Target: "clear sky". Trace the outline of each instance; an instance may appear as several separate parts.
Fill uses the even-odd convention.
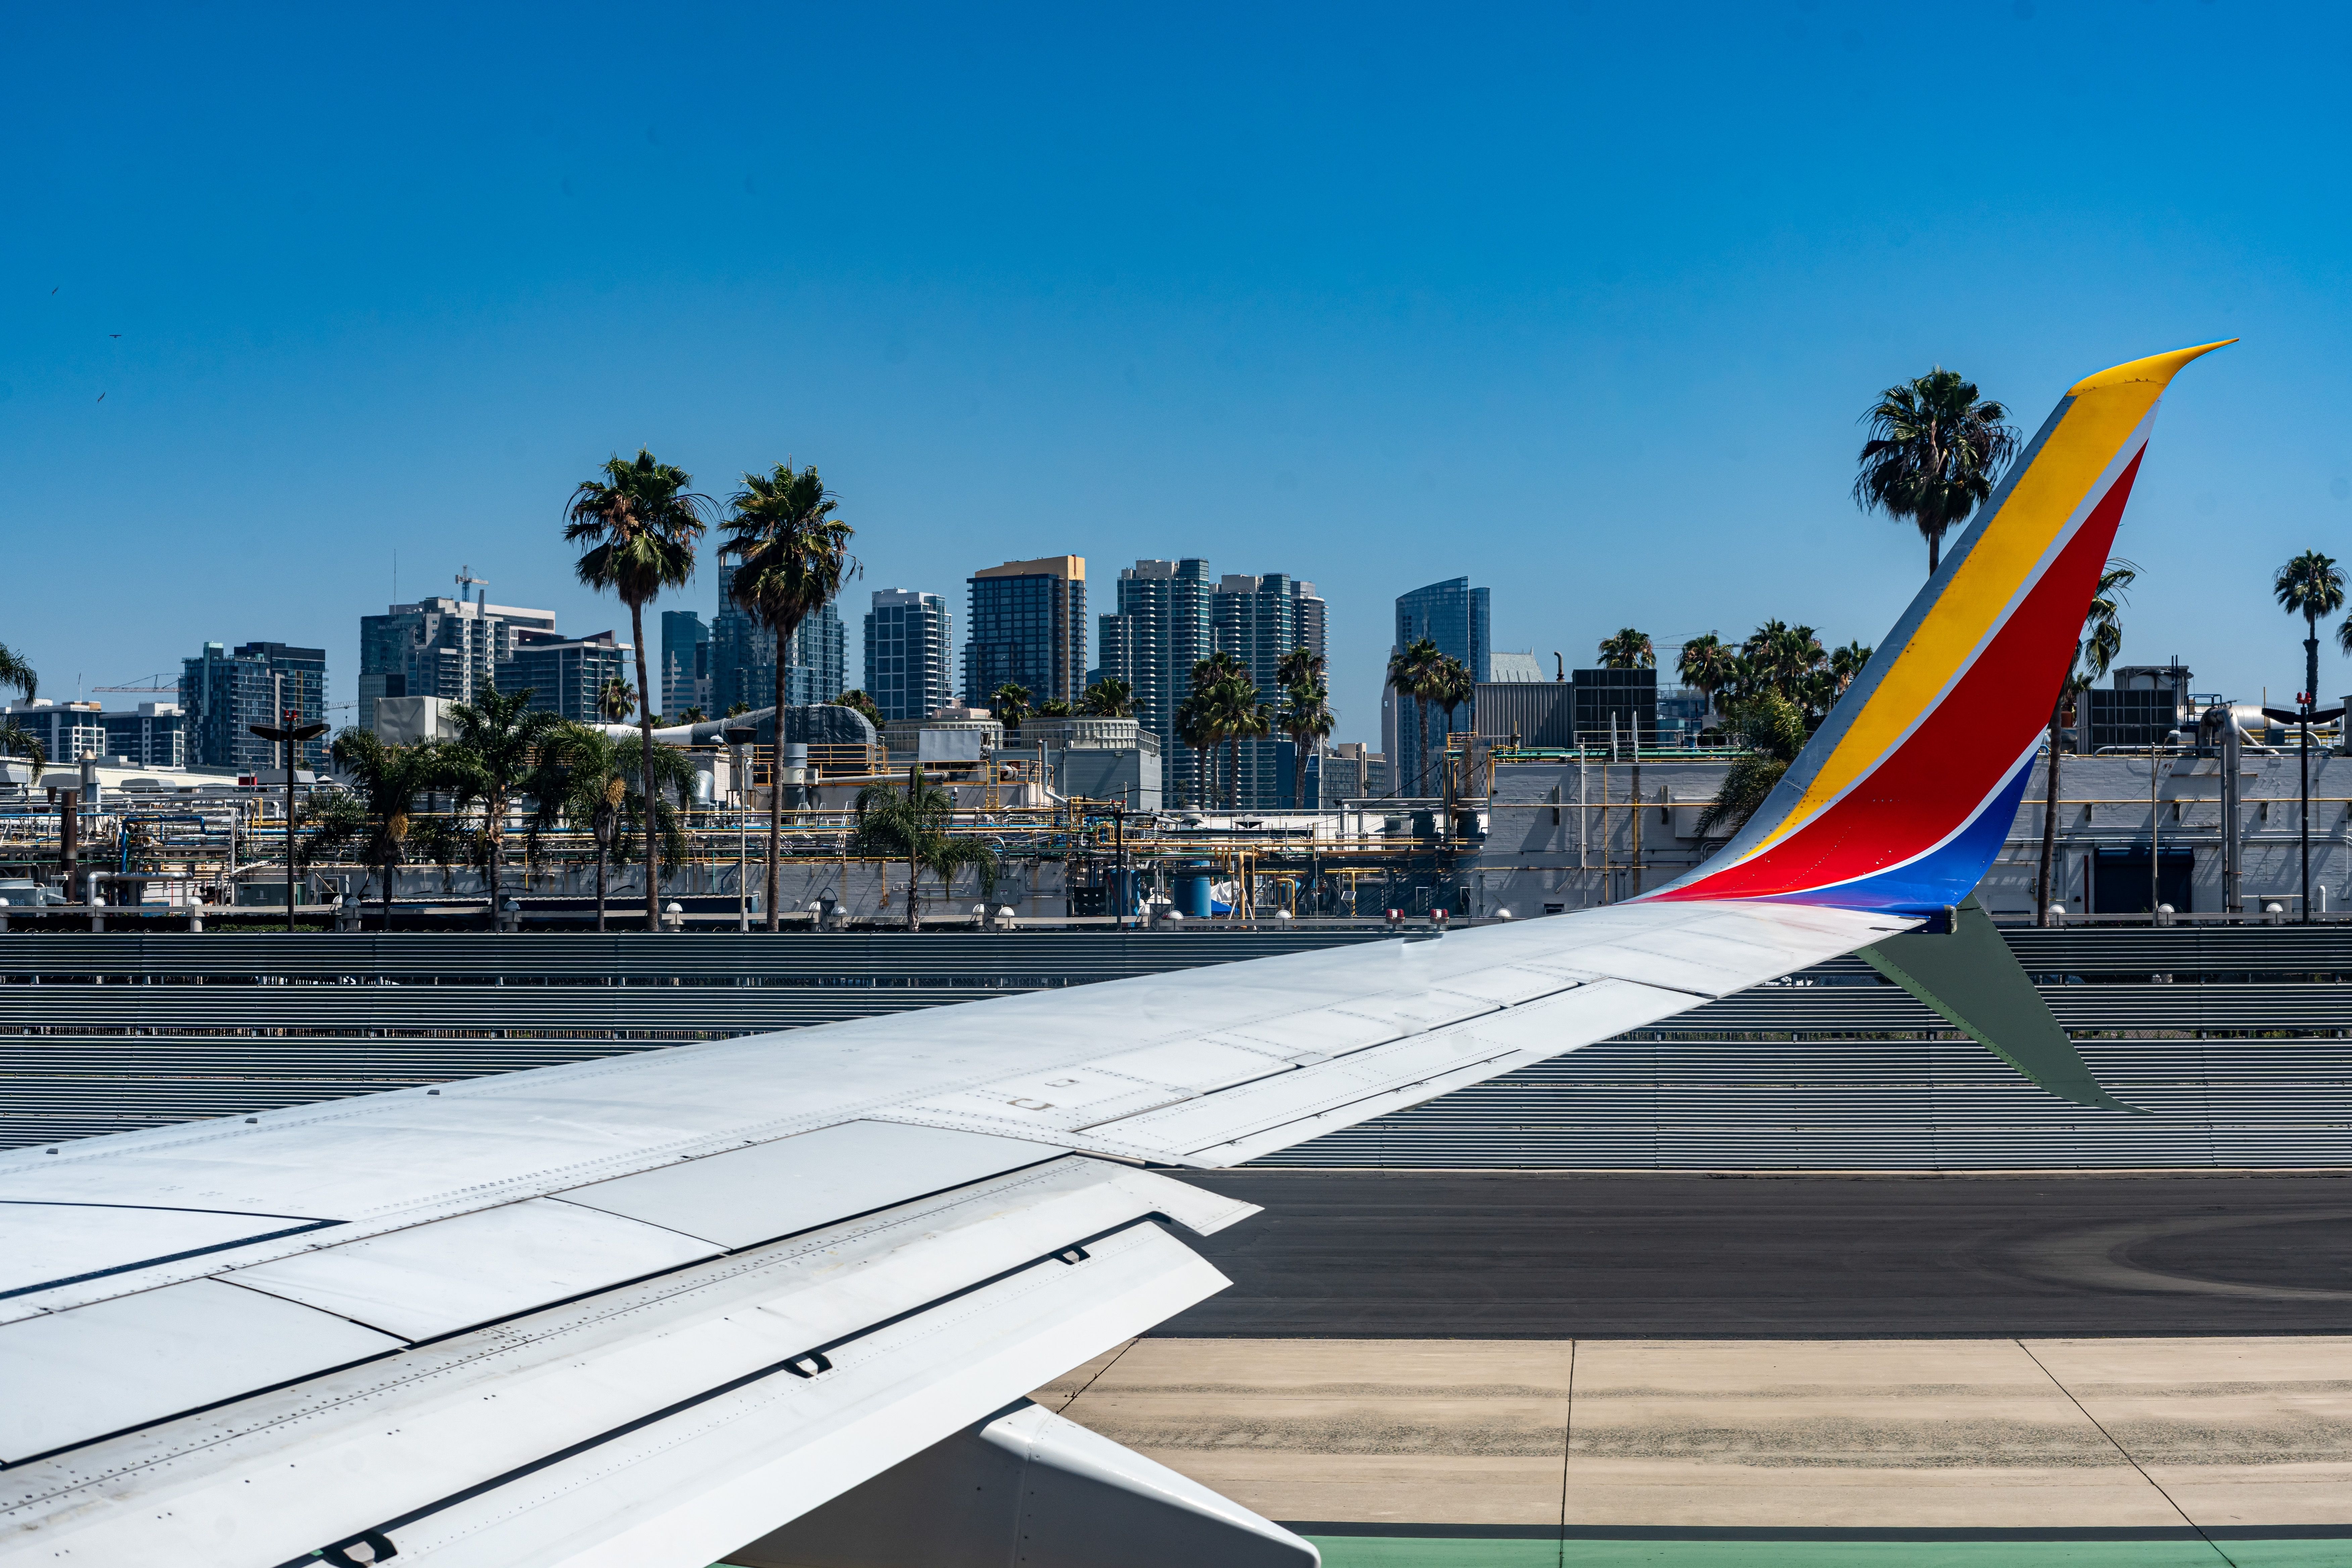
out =
[[[1395,595],[1458,574],[1492,586],[1494,646],[1588,661],[1598,637],[1630,623],[1665,641],[1777,616],[1874,643],[1924,574],[1917,536],[1851,504],[1858,416],[1878,388],[1940,363],[1966,372],[2031,430],[2074,378],[2125,358],[2230,335],[2246,342],[2186,372],[2161,416],[2121,546],[2146,572],[2126,616],[2127,660],[2188,659],[2205,690],[2293,692],[2301,636],[2268,602],[2269,572],[2303,547],[2352,557],[2350,11],[2336,5],[1999,0],[1923,6],[1762,0],[1743,5],[965,7],[10,5],[0,9],[0,450],[1,640],[41,669],[46,696],[166,672],[206,639],[324,644],[341,701],[353,694],[360,614],[414,598],[472,566],[498,601],[554,607],[571,631],[625,624],[625,611],[573,585],[558,524],[568,491],[604,458],[646,445],[723,497],[741,468],[814,460],[840,494],[867,571],[846,607],[855,681],[866,588],[962,591],[971,570],[1011,557],[1084,553],[1098,603],[1134,557],[1206,555],[1216,568],[1308,577],[1329,600],[1339,738],[1371,739]],[[2352,690],[2331,641],[2323,688]],[[681,603],[710,613],[708,573]]]

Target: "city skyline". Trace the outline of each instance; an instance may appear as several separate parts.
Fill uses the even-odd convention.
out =
[[[203,640],[262,636],[334,649],[332,701],[356,700],[349,616],[451,589],[456,566],[589,630],[626,617],[572,582],[558,533],[563,500],[606,457],[648,446],[721,502],[746,469],[814,461],[841,497],[867,581],[949,594],[974,564],[1044,552],[1292,562],[1330,597],[1333,695],[1346,733],[1370,734],[1394,595],[1451,574],[1493,584],[1495,644],[1570,658],[1624,624],[1663,641],[1779,618],[1868,642],[1906,604],[1925,565],[1916,536],[1852,505],[1858,417],[1882,388],[1940,363],[1964,371],[2029,433],[2075,377],[2126,356],[2232,334],[2149,458],[2122,549],[2144,569],[2124,621],[2127,659],[2188,658],[2213,688],[2250,698],[2301,684],[2296,632],[2268,602],[2267,573],[2303,548],[2352,556],[2352,453],[2341,415],[2347,215],[2309,194],[2340,133],[2327,68],[2352,22],[2307,12],[2293,52],[2250,12],[2158,5],[2113,27],[2096,7],[2020,6],[1954,32],[1926,16],[1824,0],[1813,10],[1729,10],[1696,31],[1642,10],[1500,13],[1462,27],[1358,14],[1335,52],[1328,13],[1221,20],[1088,16],[893,27],[854,15],[714,17],[709,34],[633,28],[650,67],[629,112],[583,116],[574,99],[598,14],[552,34],[519,16],[318,16],[281,28],[152,11],[104,43],[71,11],[23,16],[8,185],[20,238],[0,260],[0,448],[12,457],[11,538],[113,541],[108,594],[136,613],[94,619],[71,595],[27,595],[5,635],[60,695],[168,669]],[[1912,181],[1885,176],[1885,81],[1923,52],[1942,60],[2002,154]],[[823,51],[859,128],[778,123],[699,85],[709,49]],[[635,192],[698,216],[690,243],[580,239]],[[2145,83],[2199,84],[2151,112]],[[2352,668],[2329,650],[2323,685],[2352,687]],[[709,613],[709,570],[678,600]],[[827,243],[798,242],[812,201]]]

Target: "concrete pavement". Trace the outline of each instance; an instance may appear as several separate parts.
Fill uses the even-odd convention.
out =
[[[1653,1340],[1143,1339],[1073,1373],[1037,1395],[1065,1414],[1318,1540],[1332,1568],[1534,1568],[1534,1564],[2216,1564],[2291,1568],[2352,1563],[2352,1336],[2230,1339]]]

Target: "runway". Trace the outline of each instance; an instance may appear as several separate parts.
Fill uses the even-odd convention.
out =
[[[1199,1244],[1234,1286],[1154,1331],[1171,1337],[1833,1339],[2338,1334],[2352,1331],[2352,1175],[1714,1176],[1543,1173],[1412,1173],[1249,1170],[1183,1173],[1182,1179],[1264,1205],[1267,1212]]]

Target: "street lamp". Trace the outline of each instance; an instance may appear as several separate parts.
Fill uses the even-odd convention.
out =
[[[295,832],[296,764],[300,744],[324,734],[330,727],[325,722],[300,723],[299,710],[281,709],[279,726],[248,725],[249,732],[283,747],[286,768],[286,804],[285,807],[287,928],[289,935],[293,932],[297,866]]]
[[[2309,689],[2297,693],[2297,708],[2291,710],[2264,707],[2261,711],[2274,721],[2300,728],[2300,788],[2299,818],[2302,889],[2301,921],[2308,924],[2312,919],[2310,868],[2310,785],[2309,768],[2312,726],[2341,717],[2345,711],[2343,706],[2323,710],[2315,709],[2315,690]],[[2310,668],[2306,674],[2313,688],[2316,685],[2316,638],[2307,640],[2306,648]]]
[[[736,795],[739,845],[738,884],[738,931],[746,933],[750,931],[746,883],[748,873],[747,843],[744,805],[745,748],[756,740],[757,729],[755,725],[731,724],[724,729],[723,737],[730,749],[730,792]]]

